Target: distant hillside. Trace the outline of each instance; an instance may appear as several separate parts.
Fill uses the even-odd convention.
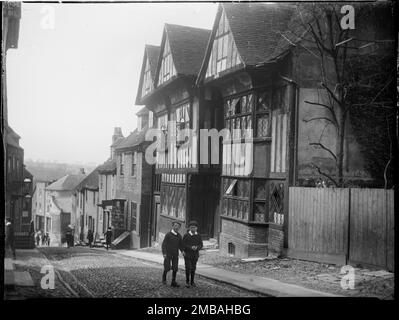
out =
[[[84,168],[86,175],[97,167],[93,164],[71,164],[50,162],[36,161],[28,159],[24,161],[27,169],[33,176],[35,181],[50,181],[57,180],[67,174],[75,174],[79,173],[80,169]]]

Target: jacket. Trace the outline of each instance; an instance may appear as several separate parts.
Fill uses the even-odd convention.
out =
[[[203,246],[203,242],[201,237],[199,233],[192,235],[188,232],[184,235],[183,239],[183,243],[185,255],[186,258],[194,258],[198,259],[199,255],[199,251]],[[191,247],[193,246],[197,246],[197,250],[193,250]]]
[[[164,239],[162,243],[162,252],[164,255],[177,256],[179,255],[179,250],[183,252],[183,243],[181,235],[178,232],[177,235],[173,234],[171,231],[166,234]]]

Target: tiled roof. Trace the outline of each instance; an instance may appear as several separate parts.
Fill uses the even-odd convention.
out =
[[[7,144],[17,148],[21,149],[23,148],[19,145],[19,141],[20,137],[11,127],[6,124],[5,126],[5,130],[7,142]]]
[[[25,166],[24,167],[24,177],[25,177],[33,179],[33,177],[32,173],[31,173],[27,170]]]
[[[74,189],[86,176],[85,174],[68,174],[51,184],[46,188],[47,190],[58,191],[69,191]]]
[[[100,166],[95,169],[80,182],[75,188],[76,190],[87,189],[95,190],[98,189],[99,181],[99,174],[98,169]]]
[[[211,30],[196,28],[185,26],[170,24],[165,24],[165,30],[168,37],[174,63],[178,74],[187,75],[197,75],[200,69],[204,56],[211,32]]]
[[[122,144],[122,140],[123,142],[125,138],[123,137],[118,137],[115,142],[111,144],[111,147],[117,147],[121,142]]]
[[[116,147],[116,150],[119,150],[131,148],[139,145],[144,142],[145,142],[145,135],[148,129],[148,127],[145,127],[143,130],[139,131],[137,129],[134,131],[127,137],[125,139],[121,144]]]
[[[66,213],[71,211],[71,199],[69,198],[63,198],[61,197],[57,198],[54,196],[52,196],[52,200],[56,207],[62,212]]]
[[[138,116],[145,115],[149,113],[149,110],[145,107],[141,108],[136,114]]]
[[[116,160],[114,159],[108,159],[108,160],[98,167],[97,169],[99,173],[109,173],[116,172]]]
[[[266,62],[281,54],[283,50],[287,49],[286,41],[282,35],[286,30],[295,10],[295,5],[291,5],[279,3],[222,3],[224,10],[239,53],[245,65],[254,65]]]

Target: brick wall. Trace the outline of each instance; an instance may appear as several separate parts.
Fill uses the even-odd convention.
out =
[[[282,228],[278,226],[276,226],[270,225],[269,230],[268,240],[269,248],[269,252],[273,253],[274,254],[279,255],[283,253],[284,239],[284,232]]]
[[[268,227],[264,225],[250,225],[240,222],[222,218],[222,230],[220,236],[220,250],[222,254],[228,254],[229,243],[233,244],[235,248],[235,256],[244,258],[258,256],[256,257],[267,256],[268,252],[268,246],[267,242],[268,238]]]

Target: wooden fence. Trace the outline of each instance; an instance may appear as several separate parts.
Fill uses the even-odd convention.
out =
[[[358,264],[382,267],[392,271],[394,267],[394,190],[369,189],[313,188],[289,187],[288,248],[288,255],[300,259],[340,264]]]

